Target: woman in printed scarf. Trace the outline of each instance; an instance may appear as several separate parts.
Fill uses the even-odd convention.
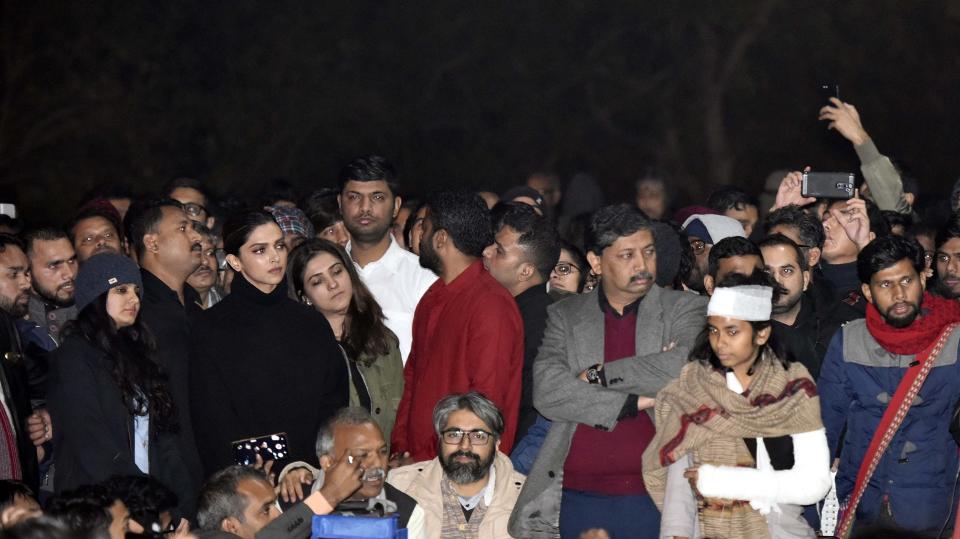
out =
[[[802,517],[802,506],[823,499],[831,485],[829,454],[815,383],[803,364],[791,361],[772,339],[770,318],[773,290],[760,274],[750,277],[736,275],[716,289],[708,305],[707,326],[699,338],[681,375],[658,394],[655,411],[657,435],[643,455],[644,477],[648,491],[662,512],[661,538],[814,538],[815,533]]]

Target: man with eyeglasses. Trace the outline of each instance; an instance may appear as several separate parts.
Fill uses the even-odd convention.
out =
[[[523,323],[524,335],[524,358],[521,380],[521,395],[516,440],[521,439],[536,420],[538,415],[533,406],[533,391],[532,366],[543,337],[547,318],[547,308],[553,301],[546,289],[546,282],[560,255],[559,235],[546,217],[537,214],[532,207],[521,203],[502,203],[495,207],[492,216],[494,221],[495,241],[483,251],[483,263],[488,272],[514,297]]]
[[[726,238],[736,236],[746,238],[743,226],[735,219],[721,215],[709,214],[695,214],[688,217],[681,226],[681,230],[685,232],[696,260],[694,267],[684,284],[690,289],[701,294],[706,293],[703,281],[708,272],[708,259],[710,251],[714,244]]]
[[[510,536],[507,531],[508,520],[526,478],[514,470],[509,458],[498,450],[504,430],[504,420],[500,411],[493,402],[477,392],[449,395],[439,401],[433,411],[433,423],[438,441],[436,458],[391,470],[387,482],[414,499],[425,513],[424,528],[428,537],[470,537],[482,539],[499,539]]]
[[[208,209],[210,199],[204,186],[197,180],[184,177],[170,181],[163,189],[162,196],[181,202],[184,211],[190,219],[212,228],[214,219]]]

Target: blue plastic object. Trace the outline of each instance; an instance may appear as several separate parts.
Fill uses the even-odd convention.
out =
[[[311,539],[407,539],[407,529],[398,529],[398,515],[382,518],[359,516],[331,515],[313,516]]]

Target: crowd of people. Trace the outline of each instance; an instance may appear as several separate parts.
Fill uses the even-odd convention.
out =
[[[0,539],[161,537],[291,539],[311,536],[313,523],[390,523],[414,538],[805,538],[817,536],[943,537],[953,532],[960,478],[960,213],[943,221],[919,211],[918,185],[878,151],[852,105],[832,98],[819,117],[850,142],[861,163],[857,188],[832,198],[807,197],[803,171],[783,171],[761,197],[733,185],[717,188],[702,205],[676,206],[675,185],[660,175],[643,175],[632,185],[635,202],[606,205],[595,181],[580,173],[564,184],[558,175],[541,171],[504,193],[441,189],[419,200],[382,155],[358,156],[339,172],[336,184],[302,196],[280,187],[246,199],[233,192],[214,197],[200,181],[180,177],[150,197],[135,197],[115,184],[97,189],[64,224],[46,224],[31,216],[0,216]],[[954,212],[960,205],[960,186],[948,198]]]

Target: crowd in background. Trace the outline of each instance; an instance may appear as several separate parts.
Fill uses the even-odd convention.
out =
[[[853,105],[832,99],[819,118],[849,141],[861,164],[855,188],[827,197],[806,196],[806,170],[775,173],[769,191],[758,195],[734,186],[717,187],[701,204],[678,206],[675,184],[651,173],[623,185],[633,202],[608,205],[593,178],[538,172],[502,194],[453,188],[413,198],[417,186],[384,157],[372,154],[351,160],[326,186],[305,195],[273,183],[258,196],[212,192],[198,179],[177,178],[146,198],[115,184],[101,186],[64,222],[45,222],[33,215],[0,217],[0,538],[119,538],[126,535],[264,538],[308,537],[313,516],[393,516],[410,538],[794,538],[830,535],[940,537],[953,531],[957,505],[960,380],[960,217],[922,213],[918,182],[903,175],[868,136]],[[960,205],[960,184],[943,200],[954,213]]]

